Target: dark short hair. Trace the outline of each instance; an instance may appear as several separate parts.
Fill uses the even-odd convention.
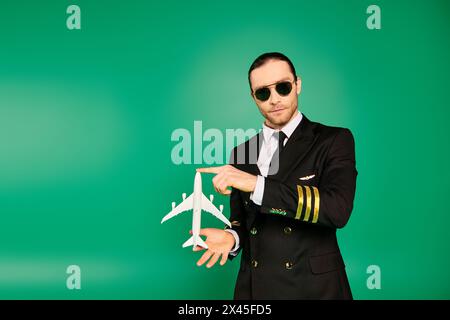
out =
[[[289,66],[291,71],[294,76],[294,81],[297,77],[295,69],[295,68],[293,64],[289,58],[283,54],[278,52],[271,52],[267,53],[264,53],[257,57],[251,65],[248,72],[248,79],[250,87],[251,90],[252,88],[250,79],[250,75],[253,70],[259,67],[260,67],[266,63],[270,60],[276,60],[285,61]]]

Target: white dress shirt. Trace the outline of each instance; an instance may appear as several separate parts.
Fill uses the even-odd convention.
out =
[[[271,160],[278,146],[278,139],[274,133],[278,131],[263,124],[263,131],[262,135],[263,139],[257,163],[259,169],[261,174],[257,176],[257,180],[255,190],[251,193],[250,198],[256,205],[261,205],[264,193],[265,179],[268,173]],[[287,123],[281,130],[286,136],[283,146],[285,145],[290,137],[302,120],[303,115],[299,111],[296,116]],[[239,238],[237,234],[234,230],[229,229],[225,230],[229,232],[235,237],[235,245],[230,253],[234,254],[239,247]]]

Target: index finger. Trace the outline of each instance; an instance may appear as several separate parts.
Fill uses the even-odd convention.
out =
[[[222,167],[223,166],[218,166],[220,167],[211,167],[201,168],[197,168],[196,172],[207,173],[211,173],[218,174],[220,171]]]

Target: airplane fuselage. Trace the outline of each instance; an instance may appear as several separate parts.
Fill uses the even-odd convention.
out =
[[[201,175],[200,173],[196,173],[194,181],[193,202],[193,211],[192,228],[194,247],[197,245],[197,240],[199,236],[200,228],[201,224],[202,192],[202,184]]]

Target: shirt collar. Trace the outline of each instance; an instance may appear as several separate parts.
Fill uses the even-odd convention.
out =
[[[287,123],[281,130],[287,137],[289,139],[292,134],[300,123],[303,117],[301,112],[299,111],[296,116]],[[267,144],[268,143],[273,134],[279,130],[276,130],[267,126],[263,122],[263,134],[264,140]]]

